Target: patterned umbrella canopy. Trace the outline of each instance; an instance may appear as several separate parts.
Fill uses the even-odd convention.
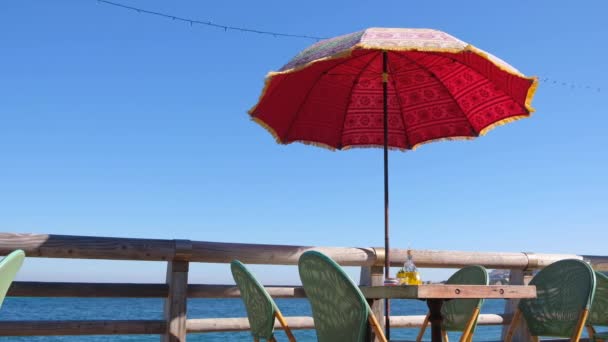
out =
[[[318,42],[302,51],[278,71],[269,73],[263,92],[257,105],[250,110],[251,117],[270,131],[279,143],[286,144],[296,141],[324,146],[333,149],[345,149],[351,147],[383,146],[383,55],[387,56],[388,144],[390,148],[413,149],[421,144],[443,139],[470,139],[484,134],[496,126],[529,116],[533,110],[530,104],[537,82],[535,78],[526,77],[507,63],[446,33],[431,29],[371,28],[366,30]]]
[[[388,149],[408,150],[429,142],[441,140],[470,139],[483,135],[494,127],[530,116],[532,110],[531,101],[537,85],[537,78],[525,76],[512,66],[492,55],[443,32],[430,29],[384,28],[370,28],[365,30],[321,41],[303,50],[278,71],[269,73],[259,102],[249,112],[253,120],[263,126],[282,144],[300,142],[336,149],[345,149],[353,147],[384,147],[385,253],[385,276],[389,277],[388,180]]]

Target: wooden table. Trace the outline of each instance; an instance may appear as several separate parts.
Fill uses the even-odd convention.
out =
[[[437,342],[442,342],[441,327],[443,318],[441,312],[442,306],[445,300],[456,299],[478,298],[489,299],[511,299],[536,298],[536,286],[512,285],[450,285],[430,284],[428,285],[377,286],[361,286],[360,288],[365,297],[369,299],[381,299],[385,298],[396,299],[416,299],[425,300],[429,308],[432,337],[432,341]]]

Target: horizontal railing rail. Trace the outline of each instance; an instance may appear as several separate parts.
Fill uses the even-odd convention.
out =
[[[130,335],[153,334],[165,334],[167,331],[167,323],[163,320],[72,320],[68,321],[58,320],[51,320],[47,321],[0,321],[0,336],[58,336],[81,335]]]
[[[0,255],[5,255],[16,249],[23,249],[28,257],[78,259],[128,260],[168,262],[166,283],[149,284],[137,283],[100,283],[16,281],[9,290],[8,296],[19,297],[84,297],[145,298],[165,298],[165,318],[160,320],[8,321],[0,322],[0,336],[49,336],[53,335],[130,334],[160,334],[163,341],[185,341],[186,333],[244,331],[250,328],[246,317],[222,318],[187,319],[185,311],[187,298],[236,298],[241,295],[236,285],[188,284],[187,279],[189,263],[228,263],[237,258],[246,264],[285,265],[296,265],[301,254],[309,250],[318,250],[328,255],[342,265],[361,267],[361,285],[379,284],[382,280],[382,267],[385,253],[383,248],[331,247],[231,243],[181,240],[146,239],[35,234],[0,233]],[[545,254],[525,252],[480,252],[413,250],[412,254],[418,266],[426,268],[458,268],[470,265],[481,265],[491,269],[511,269],[511,284],[524,284],[532,269],[542,268],[558,260],[569,258],[583,259],[591,263],[596,270],[608,271],[608,257],[567,254]],[[306,298],[305,292],[301,286],[266,286],[267,291],[273,298]],[[391,326],[397,328],[420,327],[425,316],[391,316]],[[503,314],[482,314],[479,319],[480,325],[502,325],[510,323],[510,309]],[[314,329],[312,317],[286,317],[291,329]],[[401,249],[391,249],[391,266],[401,266],[406,259],[408,251]],[[381,301],[372,301],[372,309],[376,315],[381,315]],[[513,308],[515,302],[510,302],[506,308]]]
[[[296,265],[301,254],[309,250],[317,250],[326,254],[343,266],[363,266],[384,265],[384,252],[382,248],[324,247],[230,243],[195,241],[78,236],[33,234],[0,233],[0,255],[5,255],[16,249],[23,249],[28,257],[124,260],[157,261],[183,260],[193,262],[216,263],[228,263],[237,258],[247,264]],[[583,258],[573,254],[544,254],[520,252],[478,252],[414,250],[413,255],[418,267],[435,268],[456,268],[472,265],[481,265],[487,268],[498,269],[520,269],[541,268],[563,258]],[[403,249],[391,249],[391,266],[401,266],[407,258],[407,251]],[[591,261],[596,261],[608,270],[608,257],[589,257]]]
[[[0,321],[0,336],[46,336],[69,335],[125,335],[162,334],[166,333],[166,322],[162,320],[130,320],[126,321],[112,320],[99,321],[95,320],[72,320],[70,321]],[[186,324],[187,333],[233,332],[246,331],[250,328],[247,317],[237,318],[217,318],[187,319]],[[412,315],[410,316],[391,316],[391,328],[418,328],[422,326],[425,315]],[[313,317],[303,316],[291,316],[286,318],[289,327],[294,330],[307,330],[314,329]],[[477,325],[501,325],[510,323],[510,317],[496,314],[480,314]],[[282,326],[276,322],[275,329],[283,330]]]
[[[98,297],[121,298],[163,298],[168,296],[169,289],[166,284],[132,283],[80,283],[58,282],[29,282],[15,281],[8,292],[8,296],[21,297],[72,297],[85,298]],[[187,284],[187,298],[240,298],[240,292],[235,285]],[[302,287],[296,286],[265,286],[266,290],[274,298],[306,298],[305,292]]]

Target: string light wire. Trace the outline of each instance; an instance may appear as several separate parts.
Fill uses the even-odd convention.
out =
[[[191,26],[195,25],[202,25],[222,29],[226,32],[229,31],[237,31],[271,36],[276,37],[294,38],[307,39],[319,41],[328,38],[318,36],[293,34],[287,33],[254,29],[250,28],[219,24],[203,20],[191,19],[174,15],[148,10],[141,8],[126,5],[106,0],[97,0],[98,3],[109,5],[119,8],[134,11],[138,13],[152,15],[186,23],[187,23]],[[588,85],[577,84],[548,78],[546,77],[541,77],[539,81],[546,84],[568,87],[574,89],[581,89],[601,91],[601,88]]]
[[[228,32],[228,30],[252,33],[267,35],[277,37],[297,38],[308,39],[319,41],[328,38],[308,35],[302,35],[278,32],[268,31],[228,25],[219,24],[208,21],[187,18],[144,9],[130,6],[106,0],[96,0],[100,3],[134,11],[145,14],[157,16],[177,21],[188,23],[192,26],[196,24],[199,25],[203,25],[218,28]]]

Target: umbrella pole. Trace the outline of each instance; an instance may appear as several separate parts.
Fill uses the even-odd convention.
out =
[[[382,51],[383,63],[383,122],[384,144],[384,222],[385,244],[385,278],[390,278],[390,265],[389,242],[389,199],[388,176],[388,96],[388,56],[386,51]],[[385,316],[386,338],[390,340],[390,302],[388,298],[385,301]]]

